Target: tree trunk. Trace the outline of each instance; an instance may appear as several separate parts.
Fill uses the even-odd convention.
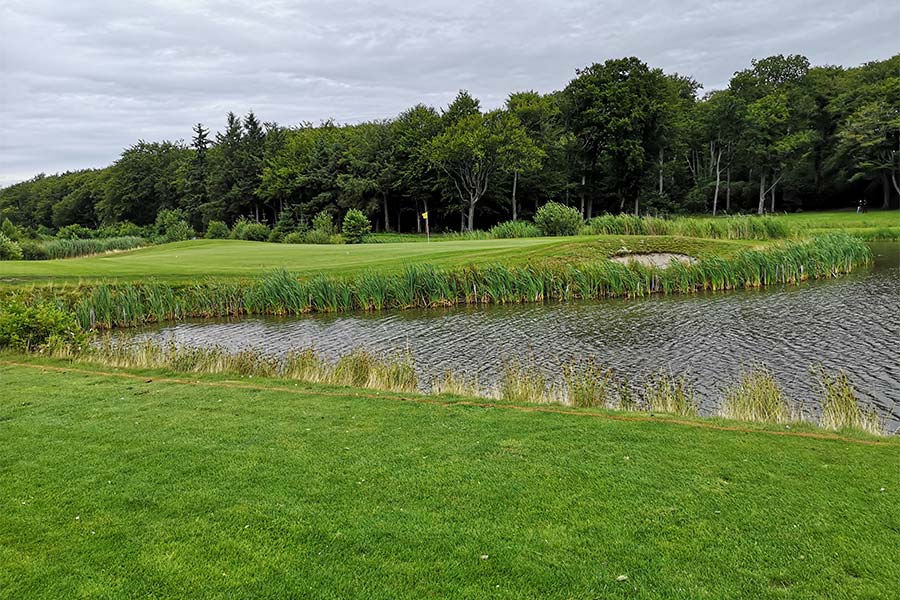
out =
[[[258,203],[254,202],[254,206],[255,218],[256,223],[259,223],[259,207]]]
[[[778,181],[774,181],[771,187],[771,193],[770,212],[774,214],[775,210],[775,189]]]
[[[419,205],[418,200],[416,200],[416,206],[415,204],[416,214],[416,229],[417,233],[421,233],[421,213]]]
[[[383,200],[383,204],[384,220],[385,225],[384,227],[385,231],[390,231],[390,222],[388,204],[387,193],[382,193]]]
[[[882,171],[882,176],[883,198],[882,209],[888,209],[890,204],[890,184],[888,174],[886,171]]]
[[[730,214],[731,211],[730,206],[730,165],[726,170],[726,213]]]
[[[634,209],[634,214],[637,218],[639,215],[639,196],[635,196]]]
[[[659,153],[659,161],[658,188],[658,192],[660,196],[664,193],[663,171],[664,161],[664,152],[662,148],[660,148]]]
[[[622,213],[624,212],[625,197],[624,196],[620,196],[620,205],[619,212]]]
[[[764,215],[765,209],[766,177],[764,173],[760,175],[759,199],[758,210],[758,215]]]
[[[592,217],[593,197],[589,197],[587,201],[587,219],[591,219]]]
[[[716,179],[713,203],[712,210],[712,215],[716,217],[717,213],[718,201],[721,177],[721,165],[720,167],[722,152],[720,148],[716,156],[715,171]]]
[[[516,195],[517,187],[518,171],[514,171],[514,177],[512,189],[512,220],[515,221],[517,220],[517,208]]]
[[[586,178],[584,174],[582,176],[581,182],[580,205],[580,212],[583,218],[584,217],[585,211],[585,184]]]
[[[477,199],[470,199],[468,213],[468,231],[473,231],[475,208]]]

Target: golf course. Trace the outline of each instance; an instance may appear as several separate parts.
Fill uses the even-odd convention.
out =
[[[900,594],[894,566],[900,535],[896,496],[900,487],[900,440],[874,433],[873,416],[861,412],[849,382],[826,375],[824,420],[799,419],[765,370],[751,373],[740,385],[775,385],[774,396],[733,405],[700,417],[682,378],[650,379],[629,399],[628,383],[612,390],[608,372],[583,362],[566,372],[567,396],[554,397],[523,368],[508,370],[496,396],[487,397],[455,375],[425,394],[404,361],[356,354],[333,365],[313,355],[289,356],[284,364],[260,354],[159,348],[89,347],[78,351],[48,347],[47,352],[0,351],[0,483],[5,509],[0,516],[0,597],[9,598],[105,597],[526,598],[888,598]],[[724,239],[663,235],[589,235],[548,238],[390,241],[355,245],[278,244],[232,240],[193,240],[70,259],[0,262],[0,288],[10,301],[39,311],[61,306],[77,331],[214,314],[212,306],[241,306],[236,315],[476,304],[560,301],[802,284],[808,278],[839,278],[871,262],[861,237],[894,229],[896,214],[854,215],[789,216],[792,233],[784,239]],[[647,267],[608,258],[658,253],[690,257],[696,264]],[[313,298],[315,283],[347,303]],[[597,280],[589,293],[584,273]],[[770,402],[764,415],[754,402]]]

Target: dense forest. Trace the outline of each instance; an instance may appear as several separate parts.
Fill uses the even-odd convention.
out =
[[[665,73],[631,56],[580,69],[565,89],[544,95],[531,91],[512,93],[502,108],[484,111],[478,100],[464,90],[443,110],[419,104],[390,119],[347,125],[329,121],[292,127],[262,121],[252,112],[242,117],[229,112],[223,130],[213,135],[205,125],[196,124],[189,144],[181,141],[136,142],[110,167],[37,177],[0,190],[0,218],[42,234],[74,224],[92,228],[128,222],[140,226],[153,223],[160,211],[176,209],[200,232],[212,221],[234,222],[240,218],[273,224],[286,215],[299,224],[324,211],[338,218],[354,207],[367,214],[378,231],[421,231],[421,212],[429,212],[432,230],[487,228],[499,222],[532,216],[539,206],[551,200],[578,208],[586,218],[605,212],[734,214],[823,209],[855,205],[864,197],[870,207],[896,206],[900,190],[900,56],[851,68],[812,65],[800,54],[753,60],[749,68],[735,73],[726,89],[700,94],[700,83],[687,76]]]

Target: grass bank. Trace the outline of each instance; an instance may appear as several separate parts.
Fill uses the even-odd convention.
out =
[[[530,265],[510,266],[503,264],[446,269],[412,264],[396,274],[371,271],[349,277],[316,276],[302,280],[298,274],[280,270],[250,282],[210,282],[178,287],[163,283],[99,285],[68,293],[36,288],[31,291],[39,297],[44,295],[74,311],[84,328],[107,328],[170,320],[249,315],[293,315],[315,312],[394,309],[488,303],[497,304],[645,296],[656,293],[690,293],[700,290],[724,290],[780,284],[793,284],[806,279],[833,277],[871,261],[871,253],[862,241],[847,235],[832,235],[801,242],[791,242],[761,250],[743,250],[728,258],[710,257],[690,265],[674,262],[666,268],[649,267],[633,262],[622,264],[603,259],[579,260],[577,256],[563,256]]]
[[[101,281],[145,281],[149,279],[174,284],[194,282],[199,278],[230,280],[255,278],[276,268],[284,268],[303,277],[319,275],[344,276],[370,271],[385,273],[399,272],[409,265],[427,265],[443,268],[497,264],[518,266],[553,260],[590,261],[626,252],[675,252],[699,257],[731,256],[745,249],[759,246],[761,242],[695,239],[664,236],[594,236],[489,240],[455,241],[427,244],[394,243],[349,245],[322,245],[278,244],[233,240],[196,240],[166,244],[120,253],[52,261],[5,261],[0,264],[0,282],[7,284],[74,284]]]
[[[896,511],[899,445],[890,439],[871,446],[853,440],[787,436],[782,427],[753,432],[724,430],[666,418],[620,420],[602,411],[531,411],[457,401],[427,402],[416,396],[306,385],[291,381],[193,375],[188,379],[153,370],[51,370],[72,365],[6,355],[0,358],[0,436],[0,482],[5,508],[0,513],[0,589],[9,598],[107,597],[228,598],[239,597],[396,598],[776,598],[895,597],[900,585],[893,575],[900,525]]]

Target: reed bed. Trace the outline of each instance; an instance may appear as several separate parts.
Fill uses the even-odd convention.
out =
[[[563,362],[549,373],[538,367],[534,359],[505,359],[498,384],[490,389],[482,387],[476,377],[450,370],[431,381],[427,389],[420,388],[413,359],[408,352],[379,356],[361,349],[355,349],[335,360],[328,360],[312,348],[277,357],[253,350],[229,351],[217,347],[195,348],[156,343],[151,340],[140,342],[116,340],[106,336],[87,349],[54,348],[48,352],[53,356],[124,368],[159,368],[188,373],[230,374],[248,377],[275,377],[320,384],[357,387],[404,393],[423,392],[438,395],[491,399],[520,404],[560,404],[572,407],[673,414],[694,417],[699,416],[699,406],[689,377],[661,371],[634,383],[592,358]],[[784,395],[779,384],[765,366],[760,365],[743,372],[738,381],[724,388],[724,400],[711,416],[750,422],[777,424],[792,422],[805,422],[828,429],[857,431],[885,436],[885,424],[872,406],[863,406],[844,371],[829,373],[820,366],[811,370],[821,384],[820,410],[818,415],[803,416]]]
[[[53,259],[71,258],[113,251],[129,250],[145,246],[150,243],[145,238],[134,236],[123,236],[121,237],[90,239],[55,239],[42,243],[43,250],[46,254],[46,258]]]
[[[672,219],[653,217],[641,217],[625,214],[597,216],[586,222],[582,230],[582,234],[593,235],[665,235],[716,239],[747,240],[769,240],[790,238],[794,233],[789,225],[776,217],[764,216],[734,216],[714,218],[700,218],[680,217]]]
[[[805,241],[790,241],[765,250],[746,250],[730,258],[710,258],[691,264],[674,263],[663,269],[633,263],[623,264],[604,259],[578,264],[537,264],[522,266],[499,265],[445,269],[424,265],[410,265],[398,273],[367,272],[344,278],[321,275],[303,280],[282,268],[252,282],[210,282],[178,287],[156,282],[100,285],[57,298],[75,312],[80,324],[87,329],[104,329],[191,318],[234,317],[244,315],[295,315],[316,312],[421,308],[467,304],[500,304],[648,296],[652,294],[687,294],[705,290],[716,291],[772,285],[795,284],[803,280],[838,276],[871,261],[871,252],[863,241],[845,234],[832,234]]]

